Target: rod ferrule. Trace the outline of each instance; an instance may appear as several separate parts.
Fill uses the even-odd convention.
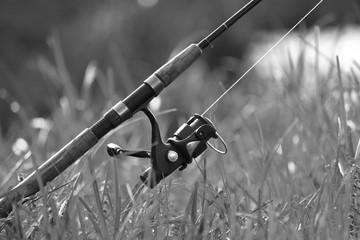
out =
[[[117,104],[112,107],[112,111],[113,110],[121,117],[119,118],[123,118],[127,119],[131,117],[132,115],[131,111],[130,110],[123,102],[124,101],[119,101]]]
[[[158,96],[160,93],[165,87],[164,83],[159,79],[159,77],[154,74],[153,74],[143,82],[150,86],[153,90],[156,96]]]

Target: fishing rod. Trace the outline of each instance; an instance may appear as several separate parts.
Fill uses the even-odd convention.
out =
[[[262,0],[252,0],[197,44],[191,44],[181,52],[162,66],[151,75],[135,90],[123,100],[116,104],[99,120],[90,127],[84,130],[20,183],[13,188],[0,199],[0,218],[5,218],[11,213],[12,207],[24,198],[36,194],[40,189],[39,182],[44,185],[54,179],[97,144],[101,138],[140,111],[144,112],[150,121],[152,133],[151,140],[151,151],[137,151],[125,150],[114,144],[109,144],[106,149],[111,157],[119,154],[143,158],[150,158],[151,166],[140,177],[141,181],[150,188],[155,187],[159,182],[177,169],[182,170],[203,152],[207,149],[208,145],[217,152],[222,154],[226,154],[226,145],[217,132],[214,125],[208,118],[196,114],[185,123],[175,132],[173,137],[168,138],[166,142],[162,141],[158,124],[154,115],[147,107],[148,103],[157,96],[200,57],[202,53],[211,43],[260,2]],[[217,138],[223,143],[224,150],[217,149],[207,142],[212,138]]]

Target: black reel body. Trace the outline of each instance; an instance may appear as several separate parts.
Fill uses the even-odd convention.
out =
[[[108,154],[111,156],[122,154],[129,156],[151,159],[151,165],[140,177],[144,184],[151,188],[155,187],[161,180],[169,175],[177,169],[184,170],[192,161],[192,159],[197,157],[207,149],[207,142],[212,138],[220,138],[225,148],[225,151],[219,151],[210,145],[215,150],[220,153],[226,153],[226,147],[225,143],[217,133],[215,128],[209,119],[206,118],[197,114],[192,117],[177,130],[172,137],[168,139],[165,143],[162,140],[159,127],[155,117],[148,108],[141,109],[149,119],[152,127],[151,151],[143,150],[125,150],[112,143],[107,145]]]

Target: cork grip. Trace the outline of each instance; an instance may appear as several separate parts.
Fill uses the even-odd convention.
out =
[[[166,87],[173,81],[181,74],[200,57],[202,53],[201,49],[195,44],[191,44],[185,49],[165,64],[155,72],[156,76],[164,83],[165,87]]]

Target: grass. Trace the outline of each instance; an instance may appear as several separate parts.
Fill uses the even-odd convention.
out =
[[[284,74],[261,76],[261,69],[249,76],[248,82],[242,82],[217,105],[209,115],[228,145],[229,151],[225,157],[208,150],[183,172],[173,174],[152,190],[138,185],[138,176],[148,165],[147,161],[122,157],[112,158],[106,155],[106,143],[113,142],[128,148],[150,148],[150,127],[148,121],[139,115],[109,135],[97,146],[52,182],[43,187],[40,193],[21,204],[15,205],[13,213],[6,219],[0,220],[0,239],[280,239],[341,239],[358,238],[359,217],[358,188],[359,126],[357,119],[359,112],[359,84],[356,63],[350,74],[341,70],[341,58],[331,59],[332,66],[326,75],[319,72],[320,61],[327,61],[319,51],[315,51],[321,43],[317,41],[311,46],[304,40],[300,53],[297,57],[289,53],[287,58],[278,63],[278,70]],[[93,62],[87,67],[82,88],[78,92],[71,81],[62,57],[60,45],[55,35],[52,46],[55,56],[55,65],[43,57],[37,60],[40,71],[53,83],[48,86],[63,93],[59,104],[56,98],[51,100],[54,111],[48,119],[34,119],[25,124],[28,119],[20,107],[19,115],[24,122],[23,141],[14,144],[15,136],[1,139],[2,158],[0,174],[2,195],[48,157],[94,121],[120,98],[115,92],[112,70],[103,71]],[[185,73],[160,96],[164,101],[162,109],[179,108],[175,111],[156,112],[163,132],[171,131],[170,121],[183,123],[187,117],[206,108],[222,90],[222,86],[218,86],[219,79],[230,81],[225,77],[230,73],[237,73],[241,62],[232,58],[232,69],[227,65],[227,71],[220,67],[210,74],[202,60]],[[307,54],[316,52],[316,61],[312,66],[306,63]],[[92,95],[102,96],[103,101],[91,102]],[[316,82],[315,89],[308,89],[309,78]],[[16,145],[21,151],[13,151]]]

